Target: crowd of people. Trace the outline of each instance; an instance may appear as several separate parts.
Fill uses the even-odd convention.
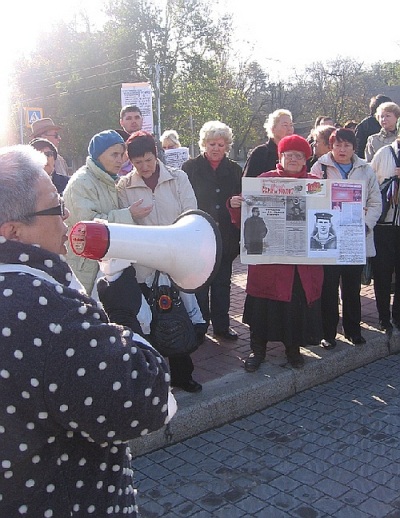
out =
[[[164,359],[152,346],[149,331],[151,311],[146,322],[142,311],[147,305],[156,270],[147,264],[124,265],[116,278],[106,279],[103,265],[96,260],[75,255],[68,244],[68,235],[77,221],[98,221],[146,226],[171,225],[186,210],[200,209],[216,222],[222,245],[221,259],[211,280],[194,294],[182,294],[200,347],[211,327],[216,341],[235,341],[238,337],[230,322],[232,264],[240,252],[240,231],[243,227],[243,251],[255,260],[249,265],[242,321],[250,330],[249,354],[244,363],[245,372],[254,373],[265,360],[268,341],[283,342],[289,366],[301,369],[305,362],[300,347],[313,344],[330,350],[336,346],[341,298],[343,334],[353,345],[362,346],[360,289],[363,264],[264,264],[256,259],[264,254],[270,229],[268,217],[256,203],[249,208],[249,217],[242,223],[242,205],[247,202],[242,193],[242,178],[319,179],[365,181],[365,256],[372,264],[376,302],[381,329],[390,336],[394,327],[400,327],[400,239],[398,201],[400,170],[400,107],[384,95],[371,98],[371,115],[358,124],[351,120],[340,126],[329,116],[319,116],[308,138],[295,134],[291,111],[279,108],[268,116],[265,125],[268,140],[251,151],[243,168],[229,157],[234,137],[229,126],[218,120],[204,122],[199,133],[199,154],[186,160],[179,169],[164,163],[164,152],[182,147],[177,131],[166,130],[159,141],[143,128],[143,115],[136,105],[122,107],[118,129],[104,129],[91,137],[85,164],[71,175],[58,149],[61,129],[49,117],[33,122],[30,144],[0,148],[0,273],[2,322],[0,386],[2,394],[0,512],[1,516],[138,516],[127,441],[163,427],[177,411],[171,387],[196,394],[203,387],[193,376],[196,368],[189,353]],[[338,245],[332,224],[333,212],[320,210],[315,213],[315,230],[310,239],[310,250],[332,250]],[[289,219],[299,225],[307,216],[298,198],[294,198]]]

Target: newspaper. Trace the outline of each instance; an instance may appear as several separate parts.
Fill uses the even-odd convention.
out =
[[[165,161],[166,165],[172,167],[178,168],[180,169],[183,163],[189,159],[189,149],[186,147],[179,147],[181,148],[169,149],[164,151]]]
[[[245,200],[242,204],[241,221],[241,261],[245,264],[266,264],[270,263],[291,264],[365,264],[366,259],[365,240],[365,186],[363,181],[344,180],[340,181],[318,179],[314,178],[297,179],[265,177],[263,178],[243,178],[242,193]]]

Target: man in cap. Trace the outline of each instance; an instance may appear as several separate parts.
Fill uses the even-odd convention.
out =
[[[31,146],[45,155],[47,161],[44,167],[44,169],[50,177],[57,190],[61,196],[70,178],[64,175],[58,174],[55,170],[55,163],[58,155],[57,150],[53,143],[46,139],[42,138],[36,138],[28,142]]]
[[[316,250],[320,250],[337,249],[337,240],[336,236],[332,231],[332,225],[331,221],[332,215],[331,213],[323,212],[315,213],[316,222],[315,223],[316,230],[311,237],[310,242],[310,249]]]
[[[55,169],[56,173],[65,176],[69,176],[68,171],[68,166],[65,159],[58,153],[58,148],[61,138],[59,131],[61,130],[61,126],[55,125],[51,118],[43,118],[35,121],[31,124],[32,135],[32,139],[42,137],[48,140],[56,147],[57,153],[57,157],[55,161]]]

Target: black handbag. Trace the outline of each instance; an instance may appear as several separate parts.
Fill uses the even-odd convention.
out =
[[[183,302],[179,295],[179,291],[171,284],[171,286],[165,284],[159,285],[160,272],[156,271],[148,299],[152,314],[151,330],[149,338],[150,343],[157,349],[160,354],[166,357],[171,357],[184,354],[190,354],[198,348],[194,327],[186,310]]]
[[[398,204],[399,184],[400,180],[397,176],[393,176],[384,180],[380,185],[380,188],[382,200],[382,212],[380,217],[377,222],[377,223],[381,224],[385,223],[385,220],[390,208],[394,207],[395,210],[392,222],[393,225],[398,225]],[[400,167],[400,161],[395,152],[392,146],[389,146],[393,156],[395,163],[396,167]]]
[[[372,280],[372,262],[370,257],[366,257],[366,264],[364,265],[361,277],[361,284],[364,285],[370,285]]]

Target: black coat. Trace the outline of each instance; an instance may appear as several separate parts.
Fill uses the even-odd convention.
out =
[[[246,162],[243,171],[243,176],[250,177],[258,177],[261,173],[270,171],[276,169],[276,165],[279,159],[277,146],[274,140],[270,139],[264,144],[260,145],[253,149]]]
[[[198,208],[209,214],[216,222],[219,228],[222,239],[222,249],[223,255],[233,260],[239,254],[239,248],[240,232],[231,222],[230,214],[226,206],[227,200],[232,196],[241,194],[241,182],[242,170],[240,165],[226,157],[224,157],[215,172],[207,159],[202,154],[193,159],[190,159],[182,165],[182,169],[187,173],[197,199]]]
[[[365,158],[365,149],[368,137],[374,134],[379,133],[382,128],[375,116],[369,116],[362,120],[356,127],[355,132],[357,146],[355,151],[357,155],[361,158]]]
[[[266,235],[268,231],[264,221],[260,216],[249,216],[244,223],[244,245],[248,253],[262,253],[263,244],[263,240]]]
[[[52,175],[51,174],[51,179],[59,194],[63,194],[64,189],[67,185],[70,178],[59,174],[54,171]]]

